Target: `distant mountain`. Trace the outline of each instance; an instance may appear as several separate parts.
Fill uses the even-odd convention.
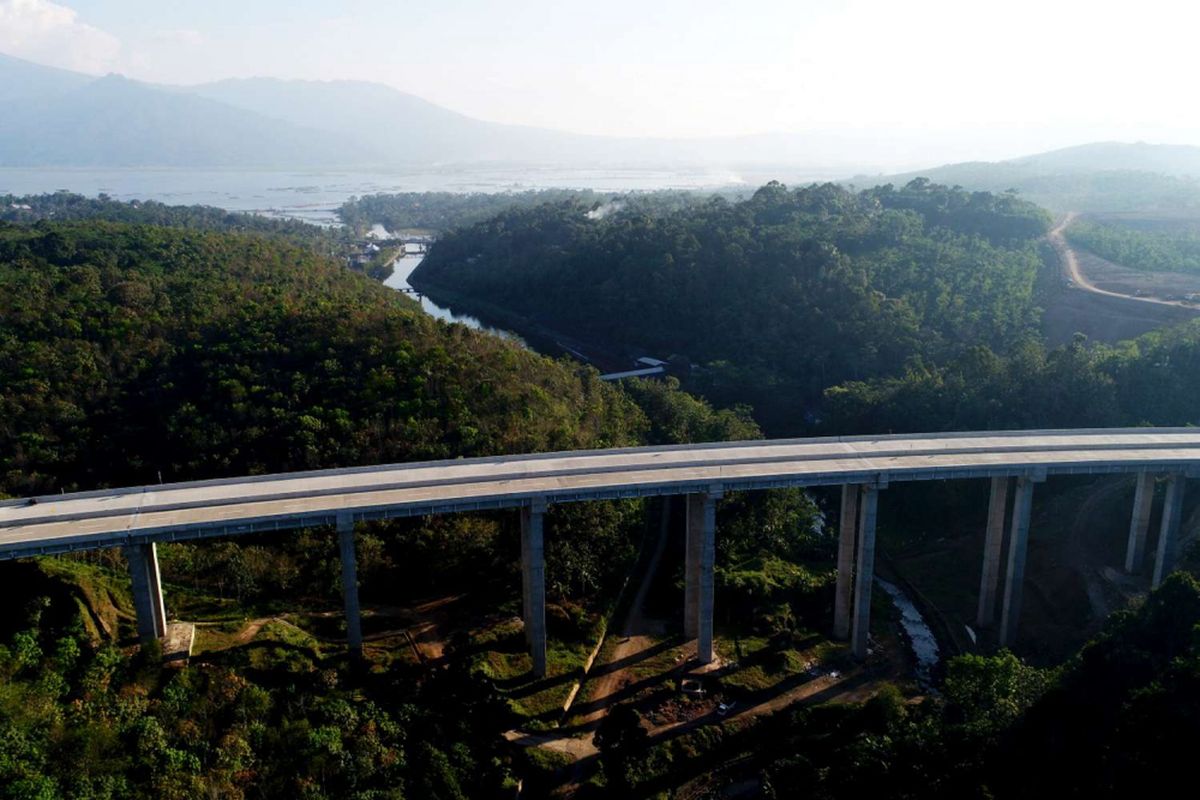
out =
[[[1200,176],[1200,147],[1185,145],[1109,142],[1079,145],[1016,159],[1009,162],[1018,167],[1036,171],[1087,172],[1120,170],[1158,173],[1177,177]]]
[[[401,166],[500,162],[585,167],[589,165],[716,166],[742,170],[747,181],[756,182],[774,178],[796,181],[835,175],[868,166],[880,153],[877,139],[827,134],[777,134],[680,140],[594,136],[477,120],[383,85],[351,81],[292,81],[262,78],[230,80],[188,87],[147,84],[115,76],[95,78],[0,55],[0,165],[251,167]]]
[[[474,119],[380,84],[351,81],[307,81],[254,78],[230,80],[181,89],[188,93],[294,125],[329,131],[357,140],[389,162],[412,163],[549,160],[576,155],[603,139],[541,129],[497,124]]]
[[[1053,210],[1126,213],[1200,211],[1200,146],[1104,142],[1081,145],[998,162],[964,162],[893,175],[860,175],[847,182],[863,186],[887,182],[901,185],[915,178],[927,178],[933,182],[975,190],[999,192],[1013,190],[1030,200]]]
[[[682,139],[604,137],[480,121],[380,84],[351,81],[308,81],[257,78],[228,80],[188,88],[184,91],[297,125],[333,131],[360,140],[370,148],[387,153],[390,161],[431,163],[446,162],[505,162],[595,164],[704,164],[747,165],[762,164],[803,165],[828,171],[847,163],[848,142],[845,136],[780,134]]]
[[[45,165],[105,167],[150,166],[209,167],[282,167],[300,165],[327,166],[378,159],[380,155],[334,133],[303,128],[211,100],[114,76],[95,78],[47,69],[9,58],[0,61],[0,86],[8,87],[18,79],[32,79],[39,91],[17,97],[11,88],[0,121],[0,166],[38,166]]]
[[[697,166],[728,171],[722,182],[762,183],[773,178],[799,184],[877,168],[871,164],[919,163],[934,145],[898,132],[785,133],[688,139],[603,137],[482,121],[381,84],[353,81],[307,81],[260,78],[229,80],[187,87],[149,84],[113,75],[102,78],[46,67],[0,54],[0,166],[354,168],[422,167],[483,162],[583,168],[623,166],[660,167]],[[1053,196],[1033,185],[1051,175],[1135,171],[1179,177],[1200,176],[1200,147],[1104,143],[1080,146],[1005,162],[955,164],[907,174],[971,188],[1001,190],[1017,187],[1036,200]],[[904,176],[875,175],[856,182],[900,181]]]
[[[0,53],[0,103],[7,104],[26,99],[58,94],[82,87],[94,79],[89,76],[64,70],[35,64]],[[6,108],[4,117],[10,116],[10,112]]]

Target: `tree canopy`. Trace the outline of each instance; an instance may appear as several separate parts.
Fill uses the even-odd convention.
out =
[[[1004,347],[1022,338],[1037,322],[1032,289],[1041,260],[1036,241],[1049,224],[1047,214],[1011,196],[969,193],[916,181],[900,189],[889,186],[856,193],[831,185],[790,189],[772,182],[741,203],[714,197],[701,205],[654,215],[630,208],[598,218],[586,204],[573,200],[506,211],[478,224],[444,234],[410,280],[421,288],[450,288],[459,297],[484,299],[549,325],[616,348],[682,355],[705,368],[694,383],[722,405],[738,396],[770,418],[770,408],[784,405],[794,418],[796,406],[817,401],[823,388],[847,380],[895,374],[914,358],[945,358],[961,351],[968,342]]]

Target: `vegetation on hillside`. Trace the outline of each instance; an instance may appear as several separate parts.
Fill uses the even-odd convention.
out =
[[[1071,243],[1122,266],[1147,271],[1200,272],[1200,228],[1195,223],[1151,226],[1085,218],[1074,221],[1065,232]]]
[[[588,206],[599,214],[606,214],[615,207],[626,208],[635,207],[644,211],[662,212],[698,204],[703,201],[699,194],[668,190],[612,194],[586,189],[541,189],[515,192],[415,192],[380,194],[352,197],[337,209],[341,220],[355,230],[364,231],[378,224],[390,231],[417,230],[442,231],[478,223],[505,211],[532,207],[549,203],[568,202]]]
[[[372,644],[374,671],[356,673],[343,658],[336,538],[324,530],[160,547],[169,614],[215,622],[201,630],[201,662],[180,673],[162,672],[149,652],[137,661],[119,648],[132,634],[127,575],[118,552],[0,566],[15,603],[50,595],[0,627],[9,650],[0,649],[0,783],[21,797],[254,796],[347,797],[492,797],[512,782],[513,760],[498,734],[525,715],[553,712],[594,640],[646,527],[641,502],[555,506],[547,516],[548,621],[552,640],[552,681],[533,685],[519,623],[517,522],[514,514],[461,515],[361,525],[357,537],[362,598],[371,608],[469,592],[463,620],[444,632],[452,669],[428,674],[403,657],[410,645]],[[759,431],[743,410],[718,412],[667,382],[608,385],[592,369],[551,361],[503,340],[429,318],[412,302],[286,236],[91,220],[0,225],[0,491],[12,495],[391,461],[756,436]],[[50,589],[43,575],[67,573],[78,590]],[[242,642],[241,625],[257,615],[260,633]]]
[[[629,712],[608,721],[601,753],[612,785],[633,784],[634,795],[676,790],[689,796],[717,796],[723,786],[753,787],[765,797],[876,798],[923,798],[1124,797],[1172,792],[1192,779],[1187,750],[1200,734],[1200,638],[1200,585],[1193,578],[1175,574],[1137,609],[1113,615],[1102,633],[1069,662],[1056,670],[1030,667],[1011,654],[961,656],[950,660],[941,693],[913,702],[886,686],[867,702],[802,706],[781,712],[757,725],[728,724],[650,743],[630,733]]]
[[[1192,322],[1110,346],[1090,345],[1082,339],[1049,351],[1032,339],[1002,355],[980,345],[943,364],[914,364],[900,376],[840,384],[826,391],[826,429],[832,432],[902,432],[956,430],[1021,429],[1147,425],[1169,426],[1200,425],[1200,410],[1194,401],[1200,391],[1200,323]]]
[[[519,624],[516,515],[497,513],[373,523],[357,530],[362,599],[375,609],[468,592],[471,606],[445,636],[446,667],[433,669],[375,639],[367,670],[346,661],[338,615],[338,554],[329,530],[161,547],[169,607],[219,618],[200,657],[181,672],[161,670],[151,647],[133,656],[126,576],[117,553],[0,565],[18,611],[0,621],[0,797],[489,797],[510,791],[527,766],[498,735],[521,720],[554,721],[646,530],[660,523],[639,501],[554,506],[547,517],[548,622],[552,640],[550,680],[532,681]],[[746,405],[718,412],[671,380],[602,384],[594,370],[540,357],[509,342],[427,318],[411,301],[343,268],[300,231],[172,209],[128,210],[102,199],[75,209],[80,219],[0,224],[0,492],[17,494],[403,460],[760,436]],[[796,426],[808,403],[822,402],[823,430],[849,432],[1199,422],[1200,322],[1109,348],[1075,344],[1049,352],[1034,339],[1033,282],[1047,215],[1009,195],[971,194],[919,182],[854,194],[828,185],[791,191],[772,183],[747,200],[651,210],[572,198],[510,211],[445,237],[430,258],[429,279],[622,344],[680,352],[705,365],[689,382],[742,402],[768,398]],[[751,727],[705,725],[658,743],[638,734],[636,713],[616,713],[599,739],[609,786],[650,794],[721,767],[757,779],[767,796],[801,792],[821,797],[1031,797],[1050,784],[1056,793],[1118,796],[1174,778],[1195,731],[1200,585],[1177,575],[1060,670],[1033,669],[1009,654],[951,661],[941,696],[910,702],[889,688],[867,703],[791,709]],[[794,649],[830,618],[833,541],[811,496],[795,490],[730,494],[719,505],[717,621],[738,629],[741,691],[753,691],[766,669],[798,680]],[[260,636],[235,645],[245,619],[258,617]],[[388,635],[384,611],[366,618],[368,634]]]
[[[328,655],[301,638],[259,642],[258,647],[209,656],[186,670],[163,670],[154,647],[132,656],[112,642],[87,635],[86,617],[36,565],[24,566],[27,604],[9,615],[0,647],[0,796],[7,798],[191,798],[195,797],[398,798],[404,797],[457,798],[495,796],[514,783],[501,740],[492,733],[512,718],[503,701],[459,667],[424,677],[403,665],[369,675],[351,670],[337,647]]]
[[[831,185],[790,190],[773,182],[742,203],[713,198],[703,205],[655,215],[628,209],[597,219],[584,203],[569,201],[504,212],[484,222],[445,234],[413,275],[414,285],[480,298],[608,346],[683,355],[705,368],[694,384],[719,403],[748,402],[770,423],[786,413],[797,427],[796,407],[817,400],[825,387],[846,380],[894,374],[913,358],[939,359],[952,356],[970,342],[1005,347],[1030,331],[1036,321],[1032,286],[1041,261],[1036,241],[1049,224],[1047,214],[1010,196],[966,193],[917,181],[901,189],[883,187],[855,194]]]
[[[510,344],[459,326],[443,326],[422,314],[415,304],[299,246],[261,237],[93,222],[0,227],[0,313],[6,321],[0,340],[0,490],[18,494],[207,477],[404,460],[636,443],[646,425],[631,401],[584,369],[550,361]]]
[[[0,195],[0,221],[29,224],[41,221],[64,222],[94,220],[175,227],[185,229],[253,233],[288,238],[294,241],[310,243],[315,250],[329,255],[330,248],[348,239],[349,233],[339,228],[317,226],[292,219],[268,217],[263,215],[230,211],[210,206],[196,205],[190,206],[170,205],[155,201],[118,201],[105,194],[92,198],[64,191],[48,194],[24,196]]]

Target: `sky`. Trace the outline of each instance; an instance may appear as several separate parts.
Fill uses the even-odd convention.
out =
[[[1193,103],[1197,11],[1184,2],[1088,0],[607,0],[597,3],[566,0],[269,0],[0,0],[0,52],[96,75],[115,72],[146,81],[187,84],[232,77],[265,76],[320,80],[345,78],[381,82],[477,118],[604,135],[690,137],[775,132],[833,131],[944,142],[961,157],[1003,157],[1055,146],[1109,139],[1200,144],[1200,104]]]

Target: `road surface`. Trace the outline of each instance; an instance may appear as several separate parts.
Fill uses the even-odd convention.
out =
[[[267,531],[333,524],[340,516],[353,521],[528,505],[537,498],[548,503],[693,493],[720,486],[727,490],[1021,475],[1191,471],[1200,470],[1200,429],[1145,428],[910,435],[758,441],[572,452],[393,465],[140,487],[0,502],[0,559],[145,542]]]

